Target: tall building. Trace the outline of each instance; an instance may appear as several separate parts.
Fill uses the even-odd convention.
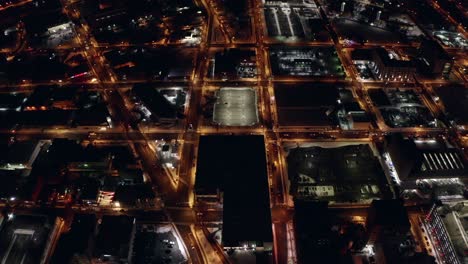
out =
[[[466,183],[468,172],[467,168],[468,163],[463,154],[459,149],[455,148],[443,140],[429,139],[415,139],[405,138],[400,135],[393,135],[387,138],[386,147],[389,157],[394,168],[393,168],[399,179],[402,189],[416,189],[418,181],[428,180],[429,179],[434,182],[457,178]]]
[[[223,211],[222,238],[221,244],[226,251],[241,249],[259,252],[271,252],[273,240],[271,216],[269,202],[268,179],[266,169],[266,163],[263,137],[257,136],[247,136],[243,137],[231,136],[202,136],[200,140],[199,156],[204,158],[198,159],[195,193],[196,206],[200,208],[213,207],[221,207]],[[246,146],[253,148],[246,152]],[[256,148],[260,151],[251,151]],[[218,153],[225,153],[223,156]]]
[[[376,253],[376,263],[386,264],[401,263],[401,260],[405,257],[405,248],[400,245],[407,239],[411,228],[407,212],[402,200],[374,200],[369,208],[368,218],[366,224],[368,230],[369,236],[368,244],[373,245]]]
[[[372,52],[372,59],[374,63],[373,71],[379,79],[386,81],[411,81],[416,73],[416,68],[413,61],[396,59],[395,57],[384,48],[375,48]]]
[[[418,56],[419,62],[419,69],[421,73],[434,77],[448,77],[451,71],[453,64],[453,60],[448,54],[441,46],[439,43],[433,40],[426,40],[421,43]]]
[[[295,213],[294,217],[295,237],[297,251],[298,263],[304,264],[311,263],[324,263],[328,260],[331,264],[335,253],[331,249],[331,227],[332,223],[330,214],[328,211],[328,202],[317,202],[313,201],[295,200],[294,205]]]
[[[428,231],[432,241],[437,244],[436,251],[435,253],[446,263],[457,264],[466,263],[468,256],[468,247],[466,231],[466,219],[460,214],[466,208],[462,207],[459,211],[452,210],[448,210],[447,214],[441,215],[442,208],[436,205],[434,205],[426,216],[425,220],[427,225]],[[450,226],[446,225],[450,222]]]
[[[407,212],[402,200],[374,200],[369,208],[368,216],[366,224],[369,234],[369,238],[368,242],[372,244],[390,240],[400,240],[405,238],[410,229],[410,224]]]

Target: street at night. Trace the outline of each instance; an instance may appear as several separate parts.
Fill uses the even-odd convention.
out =
[[[0,0],[0,264],[135,263],[176,264],[460,264],[468,262],[468,224],[466,208],[468,201],[468,4],[459,0],[43,0]]]

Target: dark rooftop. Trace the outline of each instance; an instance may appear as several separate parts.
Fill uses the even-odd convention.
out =
[[[109,255],[123,258],[127,258],[130,240],[131,236],[131,232],[133,225],[133,219],[127,216],[110,216],[106,215],[102,217],[102,222],[98,228],[98,234],[96,240],[95,256]]]
[[[365,60],[369,61],[372,60],[372,50],[370,49],[354,49],[353,51],[352,49],[351,56],[352,60]]]
[[[452,58],[443,48],[438,42],[434,40],[424,39],[422,43],[421,42],[420,50],[423,56],[428,56],[426,55],[432,56],[440,60],[442,59],[445,60],[451,60]]]
[[[4,109],[7,110],[16,110],[21,107],[24,102],[27,96],[23,93],[1,93],[0,96],[0,110]]]
[[[172,105],[170,103],[161,93],[154,88],[144,84],[142,85],[135,85],[132,90],[132,92],[138,100],[142,101],[151,113],[159,118],[176,118],[178,113],[176,108]]]
[[[208,191],[220,188],[224,193],[223,234],[223,246],[239,246],[240,242],[249,241],[272,242],[272,231],[266,166],[264,139],[260,136],[201,136],[200,141],[198,167],[195,187],[197,191]]]
[[[388,195],[388,191],[385,187],[386,182],[383,171],[369,144],[359,144],[357,145],[349,145],[333,148],[326,148],[315,146],[307,147],[303,148],[299,147],[290,149],[287,156],[288,170],[288,176],[292,184],[290,191],[301,197],[301,193],[296,193],[298,186],[302,185],[301,179],[305,176],[309,177],[313,183],[303,184],[308,185],[331,185],[335,186],[335,193],[332,198],[334,201],[345,202],[356,200],[366,199]],[[362,194],[362,187],[367,185],[377,185],[380,190],[374,194]],[[322,197],[305,196],[309,199],[326,199]]]
[[[447,146],[445,142],[441,141],[423,143],[425,142],[416,143],[415,140],[401,137],[403,136],[394,135],[387,138],[391,157],[397,169],[401,171],[407,171],[409,177],[419,178],[420,177],[467,177],[468,173],[468,162],[462,152],[458,149]]]
[[[23,171],[15,170],[0,170],[0,177],[1,181],[0,188],[0,199],[6,199],[20,195],[22,192],[23,180],[23,176],[22,178]]]
[[[41,215],[26,215],[16,214],[12,221],[6,221],[2,226],[0,234],[0,257],[3,263],[37,263],[41,258],[44,252],[48,240],[48,236],[52,228],[52,217],[49,217]],[[19,234],[14,231],[20,231],[18,230],[32,231],[32,234]]]
[[[325,126],[330,126],[334,124],[332,119],[329,114],[333,111],[334,106],[339,98],[339,89],[335,85],[319,84],[297,84],[295,85],[277,85],[274,90],[276,103],[278,110],[278,116],[280,124],[288,126],[302,126],[306,125]]]
[[[414,67],[414,63],[411,61],[400,60],[394,59],[391,58],[387,50],[384,48],[378,47],[380,48],[376,48],[375,51],[377,55],[381,60],[385,67]]]
[[[379,107],[392,105],[387,95],[383,89],[370,89],[368,92],[369,95],[374,103]]]
[[[449,116],[449,119],[455,120],[456,123],[461,124],[468,124],[468,88],[461,85],[455,85],[451,85],[434,88],[435,91],[440,98],[444,105]]]
[[[397,200],[393,199],[391,200],[373,200],[370,209],[371,210],[370,217],[373,224],[384,226],[396,226],[400,227],[411,226],[408,218],[408,214],[402,200]]]
[[[55,264],[62,263],[70,263],[71,260],[74,254],[82,254],[87,251],[90,238],[93,234],[94,230],[96,226],[96,216],[93,214],[75,214],[74,218],[69,231],[61,235],[56,248],[52,257],[51,262]]]
[[[0,145],[0,165],[7,163],[18,163],[27,164],[30,160],[35,149],[38,143],[37,141],[18,141],[8,146],[4,145]]]
[[[99,104],[85,109],[80,109],[80,110],[76,112],[76,116],[74,120],[74,124],[80,126],[107,126],[108,124],[107,117],[111,116],[110,115],[107,108],[105,104]]]
[[[294,221],[297,251],[297,255],[299,263],[347,263],[341,260],[336,247],[336,239],[333,235],[331,230],[333,222],[333,218],[331,214],[328,210],[327,202],[316,202],[295,200],[294,205],[295,214],[294,215]]]

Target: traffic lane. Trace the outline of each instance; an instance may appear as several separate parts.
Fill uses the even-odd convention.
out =
[[[193,264],[202,264],[204,263],[201,251],[197,243],[196,243],[190,228],[189,226],[179,225],[176,226],[185,244]]]
[[[274,223],[273,225],[275,237],[275,248],[274,246],[275,259],[276,263],[280,264],[281,263],[288,263],[288,245],[286,225],[285,223]]]

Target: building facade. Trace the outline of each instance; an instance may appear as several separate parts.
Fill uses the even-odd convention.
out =
[[[416,72],[416,68],[412,61],[404,60],[400,60],[396,59],[393,55],[383,48],[377,48],[372,51],[373,68],[371,68],[378,79],[386,81],[400,81],[398,82],[412,81]]]

